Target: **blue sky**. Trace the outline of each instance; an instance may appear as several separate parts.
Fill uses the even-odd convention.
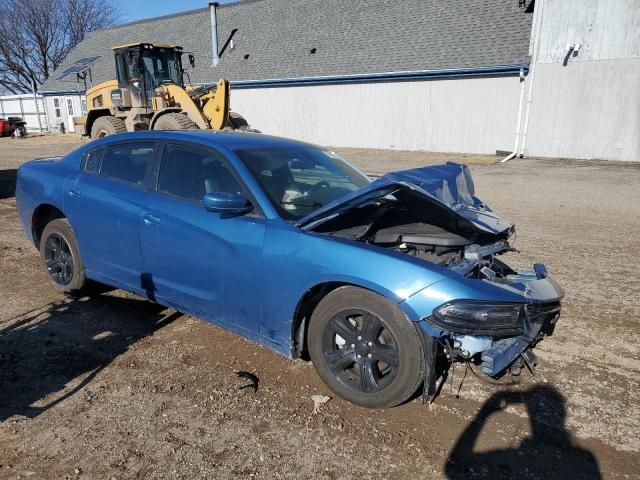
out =
[[[154,17],[196,9],[208,6],[208,0],[170,0],[113,0],[122,14],[121,21],[124,23]],[[230,0],[218,0],[220,4],[225,3],[229,3]]]

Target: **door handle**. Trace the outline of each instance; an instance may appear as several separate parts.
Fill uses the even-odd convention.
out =
[[[160,223],[161,219],[153,215],[147,214],[145,214],[143,218],[144,222],[147,226],[156,226]]]
[[[74,197],[79,197],[81,196],[81,192],[79,189],[75,188],[70,188],[68,191],[69,196]]]

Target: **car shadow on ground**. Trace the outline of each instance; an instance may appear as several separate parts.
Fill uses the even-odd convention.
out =
[[[70,397],[92,381],[97,374],[138,340],[149,335],[178,318],[181,314],[147,301],[99,294],[94,296],[72,301],[61,301],[50,305],[45,311],[0,323],[0,422],[15,415],[34,417]]]
[[[448,478],[456,480],[474,478],[498,479],[507,478],[576,479],[602,479],[597,461],[592,453],[576,445],[565,426],[566,414],[566,405],[563,396],[556,388],[545,385],[537,385],[526,391],[503,391],[495,393],[483,406],[457,441],[446,462],[445,471]],[[484,427],[491,415],[505,409],[508,405],[524,405],[527,411],[530,423],[530,435],[515,448],[505,448],[479,452],[473,450]]]
[[[17,170],[15,169],[4,169],[0,171],[0,200],[9,198],[13,198],[15,195],[16,186]]]

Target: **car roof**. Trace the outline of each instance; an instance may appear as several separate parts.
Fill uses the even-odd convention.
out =
[[[130,132],[112,135],[105,137],[98,142],[102,145],[117,141],[130,140],[171,140],[191,142],[216,147],[223,147],[231,150],[269,148],[296,147],[317,147],[316,145],[286,138],[256,133],[204,130],[181,130],[177,131],[146,131]]]

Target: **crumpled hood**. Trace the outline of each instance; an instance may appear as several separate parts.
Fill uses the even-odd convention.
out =
[[[356,207],[372,200],[386,196],[401,188],[407,188],[419,193],[447,207],[455,213],[469,221],[481,230],[491,233],[501,233],[513,226],[501,219],[475,195],[475,189],[469,168],[465,165],[449,162],[443,164],[389,173],[377,179],[366,186],[328,204],[296,222],[295,225],[305,229],[310,229],[348,209]]]

